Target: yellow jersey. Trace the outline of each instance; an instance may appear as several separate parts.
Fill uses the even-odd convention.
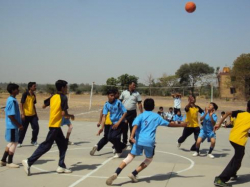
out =
[[[195,107],[191,107],[187,109],[185,108],[186,113],[186,117],[185,122],[189,122],[188,123],[187,127],[193,127],[191,128],[198,127],[199,127],[198,115],[198,111],[200,114],[204,112],[199,106],[193,106]]]
[[[21,103],[23,104],[23,111],[25,116],[32,116],[36,115],[35,106],[36,102],[36,98],[35,94],[31,95],[28,90],[27,92],[26,90],[25,94],[24,92],[21,99]]]

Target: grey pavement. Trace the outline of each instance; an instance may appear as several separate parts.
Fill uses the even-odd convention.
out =
[[[70,140],[76,143],[68,147],[68,151],[66,157],[66,165],[74,171],[70,174],[57,174],[55,171],[57,167],[58,157],[58,151],[57,146],[52,147],[50,151],[42,156],[31,168],[32,175],[28,177],[24,172],[21,161],[29,157],[34,151],[36,147],[30,145],[31,133],[31,128],[29,127],[22,147],[17,149],[14,158],[14,163],[18,163],[21,167],[18,169],[10,169],[6,167],[0,167],[0,186],[7,187],[17,186],[34,187],[49,187],[56,186],[64,187],[68,186],[72,187],[89,186],[106,186],[105,182],[108,176],[112,175],[122,160],[127,156],[128,150],[123,154],[123,158],[113,159],[113,155],[110,142],[104,149],[92,156],[89,155],[90,150],[99,140],[102,136],[96,136],[97,130],[96,123],[90,122],[73,121],[74,128]],[[182,128],[159,127],[157,131],[155,156],[152,163],[143,171],[139,175],[139,183],[132,183],[127,176],[132,171],[145,159],[144,156],[137,157],[123,170],[118,179],[114,181],[113,186],[131,186],[146,187],[150,186],[159,187],[174,187],[178,186],[193,187],[209,187],[213,186],[214,177],[220,174],[230,160],[233,155],[233,149],[228,140],[230,129],[220,129],[217,133],[217,143],[214,152],[215,159],[211,159],[206,156],[209,146],[209,142],[204,142],[201,146],[201,151],[202,155],[199,157],[192,157],[192,153],[188,150],[195,141],[192,135],[182,144],[180,149],[177,148],[177,140],[182,133]],[[248,143],[246,149],[246,153],[242,163],[242,166],[238,173],[240,179],[236,182],[232,182],[233,186],[242,187],[250,186],[250,147]],[[5,130],[5,123],[4,119],[0,119],[0,155],[1,157],[7,143],[4,138]],[[40,143],[45,140],[48,130],[48,121],[40,120],[40,132],[38,142]],[[64,126],[63,130],[65,134],[68,128]]]

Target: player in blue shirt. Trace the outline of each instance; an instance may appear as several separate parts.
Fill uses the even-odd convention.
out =
[[[1,160],[0,165],[2,166],[6,166],[6,165],[10,168],[19,168],[19,165],[13,163],[13,158],[18,142],[19,137],[18,133],[18,129],[22,131],[23,127],[21,124],[21,119],[18,102],[16,99],[16,95],[20,94],[19,93],[19,86],[16,84],[11,83],[7,85],[7,90],[10,94],[10,95],[7,100],[5,110],[6,130],[5,134],[5,138],[8,143],[5,149],[5,151]],[[7,160],[7,156],[8,158],[8,163]]]
[[[182,114],[181,116],[181,112],[179,109],[175,115],[174,114],[173,121],[177,122],[175,123],[180,123],[184,121]]]
[[[154,101],[153,99],[149,98],[144,101],[144,107],[145,111],[141,114],[137,116],[133,123],[133,129],[131,134],[130,139],[133,143],[133,146],[131,151],[125,159],[124,159],[116,170],[114,174],[106,180],[106,185],[111,185],[120,173],[134,158],[136,156],[142,155],[143,151],[144,151],[146,158],[137,168],[137,169],[130,173],[128,177],[134,182],[137,182],[136,175],[148,166],[152,161],[154,155],[155,143],[155,137],[157,126],[183,127],[185,127],[187,123],[181,123],[180,125],[176,124],[173,122],[169,122],[165,120],[159,115],[156,113],[152,112],[155,106]]]
[[[212,152],[214,148],[216,139],[216,135],[214,131],[214,125],[215,125],[217,120],[217,116],[215,113],[215,112],[218,108],[217,104],[211,102],[208,107],[208,109],[205,108],[205,113],[203,113],[200,119],[200,121],[203,121],[203,125],[200,131],[196,144],[196,152],[192,155],[195,156],[199,156],[199,151],[201,142],[203,142],[207,137],[208,142],[211,142],[210,148],[208,153],[208,157],[212,158],[213,160],[214,156],[213,157]]]
[[[103,132],[105,125],[106,117],[109,111],[110,115],[110,119],[112,123],[112,125],[108,133],[108,140],[113,144],[116,151],[116,155],[113,157],[117,158],[121,156],[123,150],[127,148],[126,144],[122,143],[121,140],[121,136],[122,130],[125,124],[124,121],[127,111],[121,101],[115,98],[115,95],[117,91],[114,89],[110,89],[112,90],[108,90],[107,94],[108,98],[108,102],[106,102],[103,108],[103,116],[101,124],[101,128],[99,130],[97,135],[99,135]]]

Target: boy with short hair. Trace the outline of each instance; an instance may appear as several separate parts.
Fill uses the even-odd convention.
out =
[[[5,115],[6,125],[5,138],[8,143],[5,149],[5,151],[1,160],[0,163],[1,166],[6,166],[6,165],[10,168],[19,168],[19,165],[13,163],[13,158],[18,142],[19,137],[18,133],[18,129],[23,131],[23,127],[21,124],[21,118],[17,98],[16,100],[16,95],[20,94],[19,93],[19,87],[17,84],[11,83],[7,85],[7,90],[10,94],[11,95],[7,98],[5,110]],[[7,162],[7,158],[8,156],[8,160]]]
[[[130,139],[133,142],[133,146],[130,153],[128,155],[121,163],[117,169],[116,169],[115,173],[106,180],[106,184],[111,186],[113,182],[124,168],[133,160],[135,156],[137,156],[141,155],[144,151],[146,158],[137,168],[137,169],[130,173],[128,177],[134,182],[137,182],[137,177],[136,179],[137,174],[147,167],[152,161],[154,155],[155,143],[155,136],[157,127],[160,126],[183,127],[187,125],[184,123],[178,125],[173,122],[169,123],[169,122],[163,119],[157,114],[153,112],[152,112],[155,106],[154,101],[153,99],[149,98],[144,101],[144,107],[145,111],[141,114],[137,116],[133,123],[133,129],[131,134]]]
[[[170,122],[171,121],[173,120],[174,112],[173,113],[173,109],[174,108],[170,107],[168,112],[166,114],[166,120]]]
[[[211,142],[210,148],[208,153],[208,157],[212,159],[215,157],[212,154],[212,152],[215,146],[216,139],[216,135],[214,131],[213,130],[215,124],[217,120],[217,116],[215,113],[215,112],[218,108],[217,104],[212,102],[211,102],[208,107],[208,108],[209,109],[205,108],[205,113],[201,115],[200,121],[203,121],[203,125],[200,131],[196,144],[196,152],[192,155],[195,156],[199,156],[199,151],[201,142],[203,142],[207,137],[208,142]]]
[[[21,114],[23,129],[22,131],[19,131],[19,134],[18,147],[21,147],[27,130],[30,122],[31,125],[32,131],[31,145],[38,146],[37,139],[39,131],[38,117],[37,114],[35,105],[37,101],[36,102],[36,97],[35,93],[36,89],[36,82],[29,82],[28,85],[28,90],[22,94],[22,96],[20,104]]]
[[[92,156],[94,155],[96,151],[99,151],[108,143],[109,139],[108,140],[110,130],[112,127],[112,122],[110,118],[110,112],[108,112],[106,118],[105,117],[104,130],[104,137],[94,146],[90,152],[91,157]],[[99,121],[97,125],[97,127],[100,127],[101,126],[104,114],[103,113],[103,108],[100,113],[100,117]],[[115,99],[119,99],[119,91],[116,89],[114,89],[115,97]],[[113,153],[116,153],[116,151],[113,145]],[[99,133],[98,134],[99,136]]]
[[[71,173],[71,170],[66,168],[64,161],[67,149],[68,141],[64,136],[62,131],[61,128],[62,119],[63,117],[68,118],[72,118],[70,119],[74,120],[74,115],[68,114],[68,103],[67,98],[66,96],[68,87],[67,86],[67,82],[63,80],[58,80],[55,84],[56,88],[58,92],[52,96],[46,105],[50,105],[50,110],[49,131],[45,141],[39,145],[39,146],[33,154],[27,160],[23,160],[22,162],[25,171],[28,176],[30,175],[30,167],[44,154],[50,150],[52,146],[54,141],[55,141],[58,147],[59,151],[59,161],[58,165],[59,165],[56,171],[59,173]]]
[[[157,112],[164,120],[166,116],[166,113],[164,111],[162,105],[160,108],[159,106],[159,111]]]
[[[112,123],[111,127],[109,128],[108,135],[108,141],[109,141],[113,144],[116,151],[114,158],[117,158],[121,156],[123,150],[127,148],[126,144],[121,142],[121,134],[125,124],[124,122],[125,116],[126,118],[127,111],[123,105],[121,101],[115,98],[115,94],[118,93],[113,89],[109,90],[108,90],[107,94],[108,98],[108,102],[106,102],[103,108],[103,116],[101,124],[101,127],[98,132],[97,135],[99,135],[103,132],[105,124],[105,123],[108,113],[110,113],[110,119]]]
[[[182,95],[178,93],[174,93],[176,94],[171,94],[174,99],[174,114],[176,114],[178,113],[176,112],[181,110],[181,97]]]
[[[200,130],[199,124],[198,121],[198,113],[202,114],[204,112],[200,107],[195,104],[196,103],[196,99],[194,95],[190,95],[188,98],[189,103],[186,105],[185,109],[186,113],[186,117],[185,122],[188,122],[188,126],[183,129],[183,133],[181,137],[178,139],[177,143],[177,147],[180,147],[181,145],[186,139],[189,136],[193,133],[194,135],[195,142],[190,149],[192,151],[196,151],[196,143]]]
[[[245,146],[247,142],[248,138],[248,132],[250,129],[250,99],[247,104],[247,111],[239,111],[241,110],[235,111],[227,112],[225,116],[221,119],[219,123],[214,126],[214,131],[218,130],[225,119],[229,116],[236,118],[234,126],[231,131],[230,133],[229,140],[235,151],[234,155],[233,157],[224,170],[219,176],[215,177],[214,184],[216,185],[214,186],[229,187],[232,185],[225,183],[231,179],[236,180],[237,180],[237,171],[240,169],[241,165],[245,152]]]

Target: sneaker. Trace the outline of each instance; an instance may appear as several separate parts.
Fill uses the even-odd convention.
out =
[[[113,181],[117,178],[117,174],[115,172],[113,175],[106,180],[106,184],[108,185],[112,185]]]
[[[220,179],[219,177],[215,177],[214,184],[215,186],[224,187],[232,187],[232,185],[228,184],[227,184]]]
[[[232,181],[237,181],[238,180],[238,176],[236,175],[232,177],[229,179]]]
[[[22,144],[18,143],[17,148],[23,147],[22,146]]]
[[[58,173],[71,173],[73,172],[69,169],[60,167],[59,165],[56,171]]]
[[[31,142],[32,145],[38,147],[40,145],[36,142]]]
[[[112,157],[115,158],[119,158],[120,157],[122,153],[117,153]]]
[[[194,152],[192,156],[194,157],[199,156],[199,153],[198,152]]]
[[[121,150],[124,151],[129,147],[127,145]]]
[[[213,156],[215,155],[210,154],[208,154],[208,157],[212,159],[216,158]]]
[[[95,145],[90,152],[90,154],[92,157],[95,153],[98,147],[99,146]]]
[[[132,181],[133,182],[135,183],[138,182],[138,178],[137,180],[136,176],[134,176],[131,172],[128,176]]]
[[[177,141],[177,147],[180,148],[181,144],[182,143],[178,143]]]
[[[68,141],[68,145],[74,145],[74,142]]]
[[[112,148],[113,151],[112,151],[114,155],[116,152],[115,148]]]
[[[8,164],[7,162],[6,166],[10,168],[19,168],[20,166],[16,164],[12,163]]]
[[[6,166],[6,162],[0,161],[0,165],[1,167]]]
[[[30,176],[30,166],[28,164],[27,160],[22,160],[22,164],[24,168],[25,173],[28,175],[26,176]]]

